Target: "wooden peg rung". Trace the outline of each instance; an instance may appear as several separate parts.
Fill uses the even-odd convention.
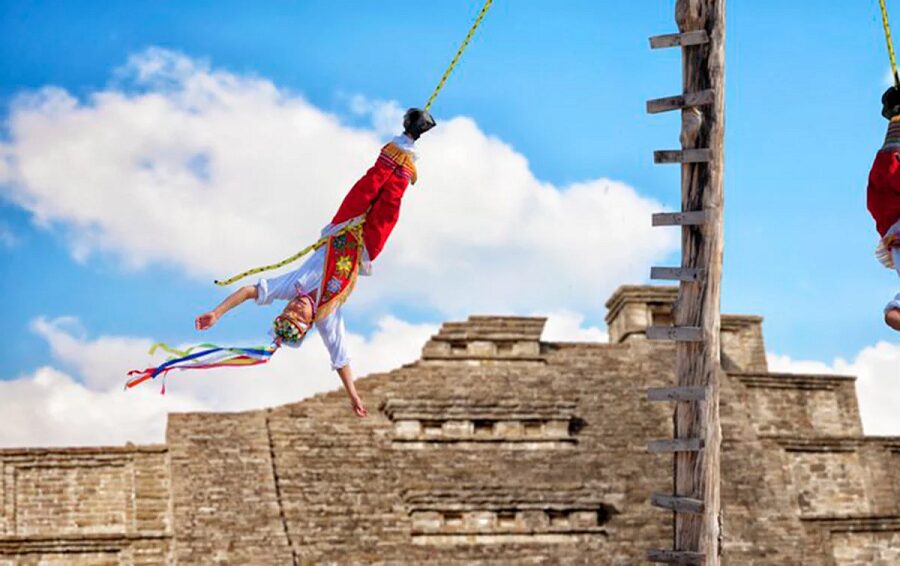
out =
[[[688,551],[658,550],[650,550],[647,554],[648,561],[657,563],[680,564],[686,564],[690,565],[697,564],[703,564],[705,557],[703,553]]]
[[[702,401],[706,399],[707,391],[705,387],[699,386],[684,386],[680,387],[671,387],[649,388],[647,397],[649,401]]]
[[[705,276],[706,271],[701,268],[684,268],[662,267],[652,267],[650,278],[656,280],[671,280],[687,282],[697,282],[702,280]]]
[[[687,94],[656,99],[647,101],[647,112],[651,114],[704,105],[714,103],[714,91],[709,89]]]
[[[697,499],[685,497],[673,496],[658,494],[653,494],[650,501],[653,506],[681,513],[702,514],[704,509],[703,501]]]
[[[693,211],[667,213],[656,213],[652,215],[652,226],[671,226],[702,225],[708,222],[711,215],[705,210]]]
[[[703,447],[703,441],[699,438],[685,438],[681,439],[670,439],[651,441],[648,445],[648,451],[653,453],[688,452],[693,452],[700,451]]]
[[[698,342],[703,340],[703,330],[699,327],[686,327],[664,326],[649,327],[646,332],[647,338],[651,340],[662,340],[688,342]]]
[[[699,149],[669,150],[660,150],[654,151],[654,162],[657,164],[683,163],[697,163],[708,162],[712,160],[711,151],[707,148]]]
[[[682,47],[705,44],[709,42],[709,36],[705,30],[696,30],[683,33],[666,34],[651,37],[649,38],[651,49],[675,47],[681,46]]]

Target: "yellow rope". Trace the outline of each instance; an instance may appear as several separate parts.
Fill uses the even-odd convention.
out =
[[[462,44],[456,53],[427,102],[424,109],[429,110],[438,94],[441,90],[473,36],[476,30],[484,18],[491,5],[493,0],[486,0],[484,5]]]
[[[882,20],[891,67],[895,85],[898,88],[900,88],[900,76],[898,73],[894,49],[893,46],[885,0],[879,0],[882,16]]]
[[[359,229],[365,221],[365,216],[362,219],[356,222],[349,224],[333,234],[321,238],[313,244],[306,247],[295,254],[283,260],[273,264],[250,269],[224,280],[215,280],[214,283],[220,286],[226,286],[251,275],[280,268],[296,261],[310,252],[319,248],[326,244],[330,237],[338,236],[350,231]]]

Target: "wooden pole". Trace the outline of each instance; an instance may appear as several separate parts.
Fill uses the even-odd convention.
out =
[[[683,93],[712,92],[713,104],[683,108],[681,138],[682,150],[709,149],[710,160],[706,162],[682,162],[682,211],[705,211],[712,216],[708,223],[682,226],[682,269],[703,269],[705,277],[697,281],[682,281],[674,311],[675,326],[702,328],[702,341],[677,341],[676,371],[679,387],[703,387],[707,388],[705,400],[678,402],[675,411],[675,439],[703,439],[703,450],[675,452],[675,495],[703,501],[702,514],[675,513],[675,551],[702,553],[705,565],[718,565],[720,550],[720,456],[721,430],[719,421],[720,345],[720,291],[723,247],[724,81],[725,0],[677,0],[676,19],[681,34],[705,30],[709,38],[706,44],[683,46]]]

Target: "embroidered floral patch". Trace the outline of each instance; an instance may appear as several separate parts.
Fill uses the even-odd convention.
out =
[[[361,225],[343,234],[329,238],[325,264],[322,277],[322,295],[318,304],[319,310],[318,316],[327,316],[344,301],[352,290],[354,285],[362,248],[362,229]]]
[[[347,278],[351,271],[353,267],[353,262],[349,256],[342,256],[337,259],[336,266],[336,270],[339,275],[344,278]]]

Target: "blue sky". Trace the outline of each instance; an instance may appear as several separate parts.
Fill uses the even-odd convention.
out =
[[[881,322],[881,308],[897,289],[897,278],[872,259],[876,233],[864,206],[867,169],[885,131],[878,100],[886,85],[887,65],[876,0],[822,6],[821,2],[730,2],[727,47],[726,237],[723,312],[763,314],[768,350],[802,359],[830,362],[835,357],[853,358],[865,346],[898,339]],[[334,2],[6,2],[0,4],[0,97],[6,117],[15,96],[53,84],[84,100],[118,80],[114,72],[132,55],[153,46],[170,49],[233,73],[264,78],[351,124],[362,119],[348,110],[348,97],[360,94],[372,100],[395,100],[404,106],[422,104],[480,6],[478,2],[345,2],[337,10]],[[677,147],[678,116],[644,114],[644,101],[680,91],[680,57],[677,50],[650,51],[647,36],[673,31],[672,2],[513,2],[497,0],[473,44],[436,104],[437,117],[470,116],[487,135],[498,137],[526,157],[534,176],[558,187],[603,176],[621,181],[669,207],[678,206],[678,168],[652,165],[652,150]],[[50,352],[45,340],[28,329],[35,317],[75,316],[90,335],[154,336],[174,341],[192,341],[191,318],[221,298],[218,290],[184,274],[176,265],[155,264],[135,272],[102,254],[74,261],[62,229],[39,227],[29,213],[7,197],[0,203],[0,221],[17,243],[0,247],[3,378],[13,378],[47,362]],[[386,311],[411,322],[440,322],[441,310],[409,301],[347,314],[351,326],[367,334]],[[263,329],[270,315],[247,309],[217,335],[222,340],[245,338],[253,325]],[[604,311],[585,312],[586,324],[602,326]]]

